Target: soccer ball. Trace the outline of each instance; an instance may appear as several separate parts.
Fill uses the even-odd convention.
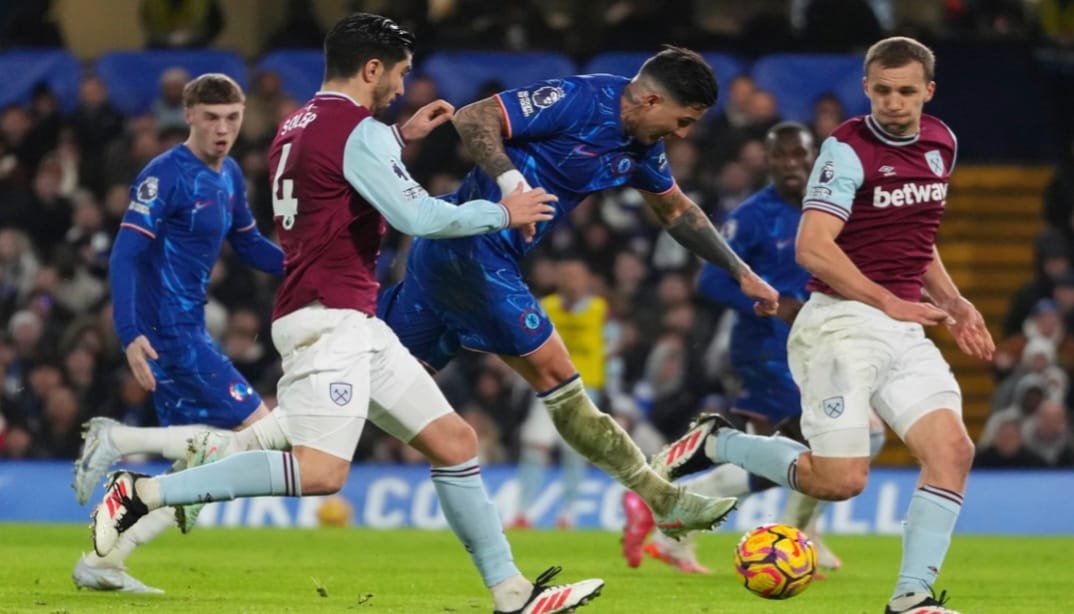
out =
[[[817,551],[806,534],[793,527],[781,524],[766,524],[747,532],[736,546],[734,553],[734,563],[735,573],[749,591],[765,599],[787,599],[804,591],[812,581],[817,565]]]
[[[317,517],[319,526],[324,527],[340,527],[347,526],[350,522],[353,513],[353,509],[350,503],[345,499],[337,495],[326,498],[322,503],[317,510]]]

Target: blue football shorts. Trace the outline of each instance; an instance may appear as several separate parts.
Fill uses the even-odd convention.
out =
[[[406,275],[401,283],[384,291],[379,298],[377,315],[388,324],[412,354],[429,367],[438,370],[444,367],[461,348],[508,356],[524,356],[536,350],[549,339],[554,329],[547,315],[524,281],[514,257],[483,248],[479,238],[468,240],[415,240],[409,257]]]
[[[204,424],[226,429],[235,429],[258,408],[262,401],[259,395],[237,370],[229,359],[223,355],[209,335],[187,337],[180,342],[154,343],[159,359],[149,362],[158,385],[152,395],[160,426],[196,424]]]

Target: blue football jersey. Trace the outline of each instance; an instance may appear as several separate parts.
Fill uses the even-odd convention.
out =
[[[805,287],[811,275],[795,261],[795,239],[801,215],[801,209],[783,199],[771,184],[749,198],[732,211],[724,226],[723,233],[732,249],[762,278],[782,295],[804,300],[808,297]],[[732,360],[747,360],[761,353],[785,354],[785,346],[790,327],[776,317],[762,318],[753,313],[754,300],[744,295],[739,286],[726,271],[706,263],[703,268],[699,282],[699,292],[708,299],[728,305],[738,311],[738,319],[732,334]]]
[[[220,172],[216,172],[196,157],[186,146],[181,144],[160,155],[148,164],[132,185],[130,204],[120,225],[154,239],[134,267],[136,282],[133,310],[136,322],[117,322],[117,331],[126,345],[131,334],[146,334],[154,344],[180,341],[183,335],[203,336],[204,310],[210,273],[219,256],[222,241],[231,234],[254,229],[255,222],[247,205],[243,175],[237,163],[227,157]],[[133,325],[134,331],[118,330]]]
[[[674,186],[663,143],[644,145],[625,132],[620,117],[620,98],[629,79],[614,75],[594,74],[542,81],[522,88],[505,91],[497,95],[505,123],[504,138],[506,153],[531,186],[544,188],[558,197],[554,219],[540,224],[533,242],[527,243],[519,231],[511,229],[456,241],[481,241],[486,246],[520,258],[548,232],[551,225],[564,218],[589,194],[625,185],[649,192],[664,193]],[[498,201],[502,196],[496,181],[479,168],[473,168],[451,199],[460,203],[477,198]]]

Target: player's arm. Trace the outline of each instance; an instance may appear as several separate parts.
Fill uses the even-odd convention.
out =
[[[982,316],[972,303],[961,295],[957,287],[944,266],[938,250],[933,246],[933,259],[926,271],[923,279],[925,291],[935,304],[950,314],[955,323],[947,324],[959,347],[964,353],[990,361],[995,350],[995,344]]]
[[[712,264],[725,270],[736,280],[744,293],[759,303],[753,307],[758,315],[773,315],[778,307],[778,293],[766,282],[754,273],[728,244],[712,224],[701,208],[682,192],[677,186],[673,185],[669,190],[659,194],[643,190],[639,190],[645,201],[669,235],[691,252]]]
[[[526,190],[529,186],[524,178],[507,155],[504,144],[504,136],[507,132],[506,112],[501,103],[499,96],[491,96],[458,109],[454,116],[453,122],[467,151],[477,164],[490,177],[495,178],[503,194],[514,190],[518,183],[524,184]]]
[[[542,190],[507,195],[501,204],[479,199],[456,205],[430,196],[423,187],[412,179],[401,159],[400,144],[391,128],[373,119],[368,119],[359,123],[348,138],[344,152],[343,173],[350,185],[381,213],[393,227],[409,235],[432,238],[448,238],[475,235],[510,227],[517,227],[551,219],[554,210],[548,203],[558,199]]]
[[[736,281],[727,270],[705,262],[698,279],[698,291],[701,296],[713,302],[725,305],[741,313],[753,314],[754,301],[745,295]],[[742,258],[746,255],[754,241],[753,227],[750,223],[748,217],[740,216],[740,210],[736,210],[723,228],[722,235],[734,252]]]
[[[109,264],[109,278],[113,307],[113,324],[135,378],[144,389],[151,391],[155,389],[156,382],[148,361],[157,359],[158,355],[146,336],[138,328],[137,308],[139,271],[137,264],[156,239],[159,223],[168,215],[168,197],[171,191],[173,170],[164,165],[151,165],[141,173],[131,189],[130,204],[121,221],[120,229],[113,244]]]
[[[239,187],[231,226],[227,238],[240,260],[248,266],[279,277],[284,274],[284,254],[280,248],[259,232],[247,201],[241,171],[235,167],[236,183]]]

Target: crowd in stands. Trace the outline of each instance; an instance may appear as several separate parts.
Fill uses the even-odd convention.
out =
[[[65,114],[47,85],[36,88],[30,103],[0,110],[0,458],[75,458],[80,444],[80,425],[91,416],[106,415],[133,425],[155,425],[150,397],[132,377],[113,330],[107,275],[110,248],[130,199],[130,182],[150,159],[186,139],[180,88],[192,76],[176,68],[163,73],[150,114],[126,117],[114,108],[104,82],[91,73],[82,78],[75,111]],[[680,433],[699,410],[725,408],[737,386],[726,358],[726,320],[722,308],[700,301],[693,286],[700,263],[658,228],[638,194],[624,189],[590,197],[528,257],[528,279],[538,295],[554,291],[554,263],[562,256],[581,256],[589,266],[593,287],[610,305],[605,409],[621,420],[647,452]],[[981,440],[979,464],[993,466],[1072,466],[1069,373],[1074,363],[1074,281],[1071,252],[1074,241],[1074,162],[1068,161],[1058,170],[1043,210],[1051,227],[1038,241],[1038,275],[1014,299],[996,361],[996,409]],[[750,19],[701,0],[687,3],[693,12],[677,13],[651,1],[494,3],[492,12],[482,2],[392,2],[396,10],[412,9],[417,28],[439,33],[429,44],[451,45],[465,24],[498,33],[503,39],[468,35],[495,48],[563,47],[582,54],[593,41],[571,41],[563,23],[587,23],[579,12],[600,9],[604,27],[598,44],[652,50],[679,26],[714,32],[748,32]],[[742,75],[724,89],[725,107],[708,115],[687,139],[668,141],[668,158],[679,185],[719,223],[730,210],[766,183],[762,137],[779,120],[777,99]],[[271,305],[277,280],[244,267],[226,249],[213,273],[206,313],[210,334],[272,407],[280,368],[269,334]],[[483,462],[516,461],[518,428],[532,402],[530,388],[497,358],[466,353],[438,376],[448,398],[481,435]],[[285,95],[279,75],[263,71],[251,79],[241,137],[233,152],[245,173],[250,206],[263,233],[274,236],[266,150],[278,122],[301,104]],[[450,124],[403,150],[411,174],[434,194],[449,192],[471,166]],[[419,462],[419,454],[370,427],[355,458],[388,462]],[[418,73],[385,121],[401,121],[438,94],[438,83]],[[379,274],[384,285],[399,280],[410,240],[393,232],[386,238]],[[836,97],[823,97],[815,102],[812,126],[819,143],[845,116]],[[861,2],[881,29],[888,30],[901,2]],[[795,2],[801,33],[829,2]],[[1013,3],[948,2],[946,11],[982,4],[999,6]],[[290,2],[297,18],[309,14],[306,2]],[[356,2],[356,8],[378,9],[377,2]],[[522,35],[501,26],[507,22],[520,24]],[[937,23],[953,29],[945,12]],[[430,9],[451,6],[443,15]]]
[[[1069,331],[1074,331],[1074,267],[1071,259],[1074,254],[1074,145],[1074,141],[1057,167],[1043,197],[1042,213],[1047,228],[1034,241],[1036,273],[1012,298],[1008,312],[1002,324],[1003,337],[998,345],[993,364],[998,385],[992,401],[992,412],[978,442],[977,466],[985,467],[1074,467],[1074,440],[1071,377],[1074,372],[1074,338]]]

